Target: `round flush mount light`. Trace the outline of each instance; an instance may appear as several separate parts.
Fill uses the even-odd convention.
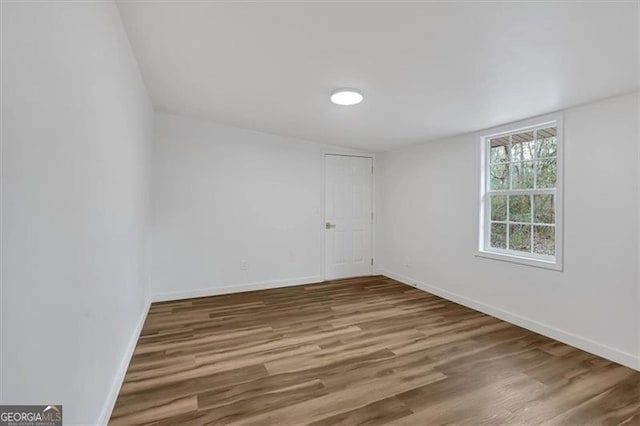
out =
[[[345,106],[349,106],[358,104],[363,101],[363,96],[362,92],[356,89],[348,88],[341,88],[333,91],[330,97],[331,101],[335,104]]]

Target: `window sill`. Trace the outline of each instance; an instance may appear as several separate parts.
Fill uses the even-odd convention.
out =
[[[525,265],[535,267],[557,271],[563,271],[563,265],[558,262],[522,257],[515,255],[502,253],[483,251],[477,251],[475,254],[476,257],[481,257],[501,261]]]

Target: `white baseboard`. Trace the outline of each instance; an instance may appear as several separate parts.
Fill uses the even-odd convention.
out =
[[[98,422],[98,425],[107,425],[114,407],[128,368],[131,359],[136,346],[146,318],[151,305],[151,300],[147,300],[144,308],[139,318],[117,371],[101,415]]]
[[[505,310],[466,297],[432,285],[427,284],[406,276],[387,270],[381,269],[377,271],[383,275],[403,283],[471,308],[559,341],[620,364],[640,371],[640,356],[634,355],[559,329]]]
[[[289,279],[281,280],[266,281],[239,285],[232,286],[214,287],[191,290],[156,293],[152,297],[153,302],[168,301],[211,296],[252,291],[292,286],[317,283],[324,281],[321,275],[313,276]]]

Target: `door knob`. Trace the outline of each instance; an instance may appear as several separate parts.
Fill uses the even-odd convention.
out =
[[[325,224],[325,228],[328,229],[335,228],[336,226],[335,224],[331,224],[331,223],[327,221]]]

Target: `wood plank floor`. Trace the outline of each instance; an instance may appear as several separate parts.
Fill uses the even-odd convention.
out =
[[[640,425],[640,373],[384,277],[369,277],[270,290],[152,304],[109,424],[133,424],[192,425],[215,424],[288,425],[308,424],[321,425],[387,424],[423,425],[453,424],[611,424]]]

